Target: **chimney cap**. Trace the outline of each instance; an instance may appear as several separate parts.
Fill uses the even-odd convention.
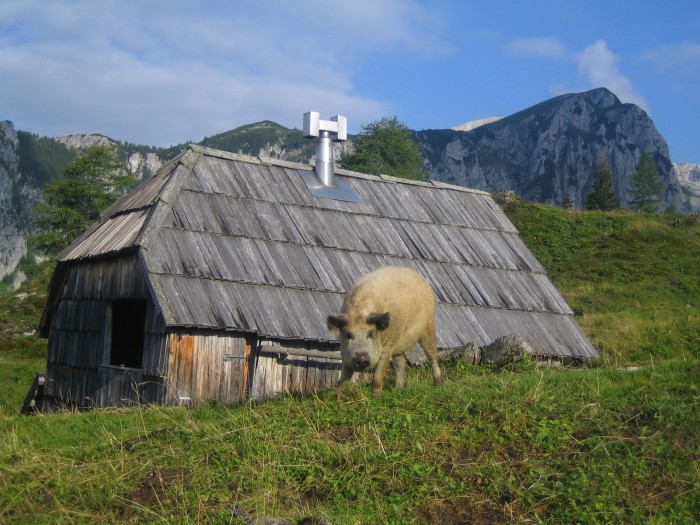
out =
[[[333,116],[329,121],[321,120],[319,112],[310,111],[303,114],[303,134],[305,138],[319,137],[324,132],[328,132],[335,142],[347,141],[347,117],[340,115]]]

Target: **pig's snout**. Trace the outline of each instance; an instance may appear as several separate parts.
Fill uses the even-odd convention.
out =
[[[360,371],[364,370],[370,366],[370,357],[368,353],[364,352],[357,352],[353,357],[353,366],[356,371]]]

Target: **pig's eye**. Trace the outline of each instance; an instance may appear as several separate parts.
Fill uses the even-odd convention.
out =
[[[367,337],[371,339],[372,338],[374,337],[374,333],[372,331],[368,331],[367,336]]]
[[[349,340],[353,339],[353,334],[350,332],[345,332],[343,335],[344,338]]]

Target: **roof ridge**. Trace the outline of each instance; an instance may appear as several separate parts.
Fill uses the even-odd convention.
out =
[[[145,248],[151,236],[152,232],[157,231],[165,216],[174,204],[186,179],[191,173],[202,154],[190,148],[189,148],[176,157],[177,161],[172,164],[170,175],[154,200],[149,215],[134,244]]]
[[[234,153],[195,144],[189,144],[188,147],[192,152],[203,155],[207,155],[230,160],[235,160],[257,164],[263,164],[260,159],[260,157]]]
[[[187,147],[192,151],[197,153],[235,161],[247,162],[260,165],[275,166],[286,168],[298,169],[309,171],[313,169],[314,165],[260,156],[252,156],[224,151],[195,144],[191,144]],[[383,174],[376,175],[345,169],[341,167],[337,167],[335,171],[336,174],[349,177],[380,181],[391,183],[446,189],[490,196],[489,192],[484,191],[432,180],[420,181]]]

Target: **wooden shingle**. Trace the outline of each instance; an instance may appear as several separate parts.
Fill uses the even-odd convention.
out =
[[[489,194],[439,183],[416,182],[354,173],[339,169],[336,173],[358,194],[360,202],[337,201],[312,195],[300,176],[309,166],[268,159],[251,158],[193,146],[149,180],[110,208],[101,221],[60,254],[63,265],[136,250],[165,326],[255,333],[264,338],[333,343],[324,319],[340,308],[344,294],[358,277],[383,265],[410,266],[428,279],[436,294],[439,347],[452,348],[471,342],[484,345],[503,335],[514,334],[525,336],[538,354],[594,358],[599,356],[573,319],[573,312],[545,274],[544,269],[520,239],[519,234]],[[47,312],[42,323],[47,327],[52,315],[65,315],[64,311]]]

